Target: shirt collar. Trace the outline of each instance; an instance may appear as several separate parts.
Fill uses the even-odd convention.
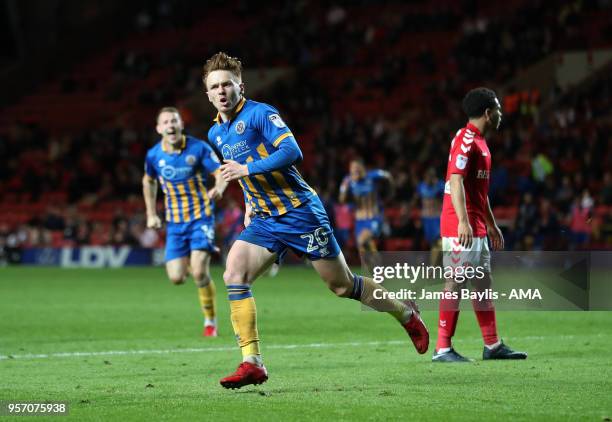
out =
[[[238,104],[237,108],[236,109],[236,117],[241,110],[242,110],[246,102],[246,100],[243,96]],[[215,122],[220,125],[223,123],[219,112],[216,116],[213,120]]]
[[[182,138],[182,140],[180,148],[179,147],[180,152],[185,149],[186,145],[186,137],[183,133]],[[163,137],[162,138],[161,147],[163,152],[170,153],[171,153],[166,147]]]
[[[480,137],[482,137],[482,135],[477,127],[471,123],[468,122],[466,129],[471,130],[469,131],[475,132],[476,135]]]

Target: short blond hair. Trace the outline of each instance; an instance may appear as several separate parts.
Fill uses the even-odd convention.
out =
[[[241,79],[242,65],[241,61],[237,58],[230,56],[224,52],[219,52],[214,54],[211,58],[207,60],[203,67],[203,71],[202,80],[205,86],[207,77],[211,72],[218,70],[224,70],[229,71],[235,76],[239,79]]]
[[[156,123],[158,123],[159,118],[161,114],[166,112],[171,113],[175,113],[179,115],[181,118],[179,110],[175,107],[171,106],[165,106],[167,107],[162,107],[158,112],[156,116]]]

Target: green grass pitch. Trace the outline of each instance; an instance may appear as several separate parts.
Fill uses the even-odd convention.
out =
[[[232,391],[221,388],[217,380],[234,370],[241,358],[231,331],[220,266],[212,269],[218,288],[220,338],[201,338],[201,317],[194,285],[171,286],[160,267],[113,270],[65,270],[49,268],[0,268],[0,401],[69,401],[71,420],[216,420],[489,420],[496,417],[508,420],[611,420],[612,408],[612,312],[498,312],[498,326],[502,336],[511,347],[529,352],[529,360],[516,362],[481,362],[482,344],[473,312],[462,312],[456,336],[456,349],[477,361],[471,364],[447,365],[430,363],[431,353],[417,355],[403,330],[387,315],[362,311],[356,302],[335,298],[308,267],[284,267],[276,278],[263,277],[254,286],[264,358],[271,378],[265,385]],[[426,312],[424,317],[435,345],[436,313]]]

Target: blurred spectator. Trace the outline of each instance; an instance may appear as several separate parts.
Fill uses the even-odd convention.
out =
[[[570,226],[572,237],[571,248],[584,249],[590,239],[590,236],[592,231],[591,224],[593,201],[588,191],[584,189],[582,197],[575,199],[572,206],[571,215]]]

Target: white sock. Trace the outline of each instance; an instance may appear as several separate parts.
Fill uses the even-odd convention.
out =
[[[498,347],[501,343],[501,342],[499,339],[496,343],[489,345],[485,344],[485,347],[490,350],[492,350]]]
[[[261,355],[248,355],[243,357],[243,362],[247,362],[255,365],[260,367],[263,366],[263,361]]]
[[[442,348],[438,349],[436,353],[439,354],[446,353],[450,351],[451,349],[451,347],[446,347],[448,348]]]
[[[209,319],[205,318],[204,322],[204,326],[216,326],[216,319]]]

